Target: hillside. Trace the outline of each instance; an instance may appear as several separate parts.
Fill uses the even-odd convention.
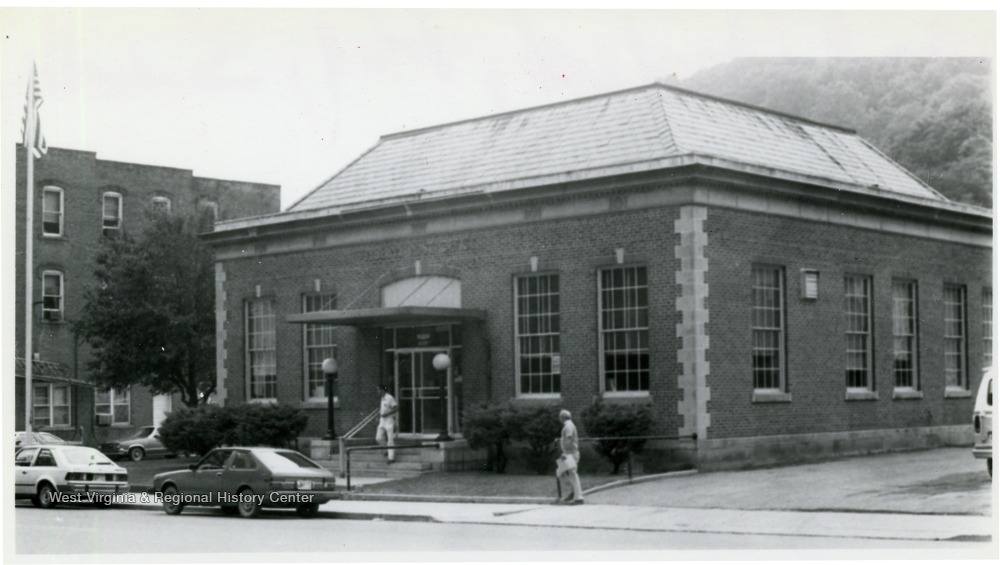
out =
[[[993,102],[991,61],[976,59],[913,58],[829,59],[777,58],[773,59],[738,59],[700,71],[683,82],[663,80],[682,87],[820,121],[852,128],[883,152],[952,200],[992,207],[992,116]]]

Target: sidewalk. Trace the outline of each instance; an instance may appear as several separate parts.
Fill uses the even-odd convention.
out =
[[[991,536],[992,522],[990,518],[978,516],[949,516],[832,512],[803,512],[673,508],[587,504],[580,506],[367,501],[332,501],[321,506],[321,515],[345,519],[396,520],[475,524],[509,525],[664,532],[716,533],[913,540],[962,540],[987,541]]]

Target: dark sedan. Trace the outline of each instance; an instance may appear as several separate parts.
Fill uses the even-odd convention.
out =
[[[239,514],[244,517],[256,517],[263,508],[295,508],[301,517],[313,517],[318,511],[319,505],[335,498],[334,486],[335,480],[333,473],[296,451],[263,447],[227,447],[214,449],[187,469],[158,474],[153,478],[153,488],[162,501],[164,511],[171,515],[181,514],[185,506],[217,506],[228,514]]]

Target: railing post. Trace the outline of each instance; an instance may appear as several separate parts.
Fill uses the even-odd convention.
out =
[[[350,478],[351,477],[350,470],[350,455],[349,451],[346,455],[346,485],[348,493],[351,489],[351,485]]]
[[[628,477],[630,484],[633,478],[632,457],[632,453],[631,446],[628,446],[627,449],[627,463]]]
[[[345,441],[343,437],[339,437],[338,440],[338,448],[339,462],[340,476],[343,477],[345,476]]]

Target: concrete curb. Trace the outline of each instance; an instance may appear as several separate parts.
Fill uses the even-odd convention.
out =
[[[514,504],[548,504],[555,500],[555,497],[505,497],[471,496],[427,495],[414,495],[390,493],[368,493],[351,491],[353,492],[343,492],[342,499],[352,501],[378,501],[411,502],[456,503],[477,503]]]
[[[648,482],[673,478],[693,475],[698,473],[697,469],[688,469],[690,470],[675,471],[653,475],[649,475],[629,480],[627,479],[593,487],[590,489],[583,491],[584,496],[594,493],[615,488]]]

